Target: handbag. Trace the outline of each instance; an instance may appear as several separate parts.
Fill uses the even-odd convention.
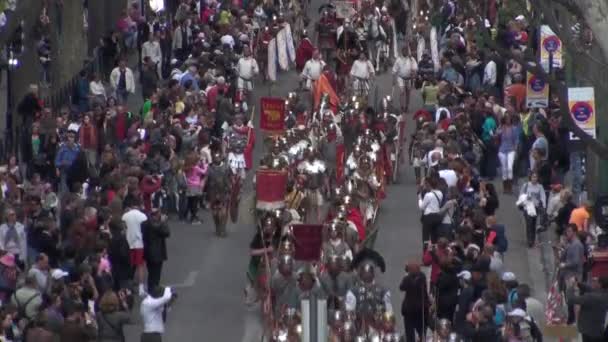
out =
[[[441,224],[443,220],[443,215],[439,213],[428,213],[430,214],[423,215],[422,218],[422,223],[428,225],[432,227],[435,227]],[[441,201],[437,195],[434,191],[431,191],[437,200],[438,202],[439,207],[441,207]]]

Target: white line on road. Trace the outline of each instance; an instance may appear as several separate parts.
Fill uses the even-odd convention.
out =
[[[184,282],[172,285],[169,285],[169,287],[174,288],[186,288],[193,287],[196,281],[196,279],[199,273],[198,271],[191,271],[187,276]]]

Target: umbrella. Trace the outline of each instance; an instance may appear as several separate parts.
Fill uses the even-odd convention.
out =
[[[319,7],[318,12],[320,13],[324,11],[326,9],[331,11],[335,11],[336,8],[335,5],[334,5],[330,3],[326,3],[328,4],[324,4]]]
[[[376,251],[368,248],[364,248],[358,253],[354,257],[351,263],[351,269],[355,269],[362,263],[366,261],[370,261],[376,265],[384,273],[386,269],[385,259]]]

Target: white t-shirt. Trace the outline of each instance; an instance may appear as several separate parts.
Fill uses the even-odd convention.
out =
[[[457,175],[455,171],[451,169],[446,169],[444,170],[440,170],[439,173],[440,178],[444,179],[446,182],[448,187],[454,187],[457,185],[458,179]]]
[[[127,212],[123,214],[122,219],[125,223],[127,228],[126,236],[130,249],[140,249],[144,247],[142,233],[141,228],[141,224],[147,220],[147,217],[144,213],[137,209],[132,209]]]
[[[229,45],[231,49],[233,49],[235,44],[234,38],[230,35],[229,36],[228,34],[221,37],[220,40],[223,46],[224,45]]]
[[[143,323],[143,331],[147,333],[164,333],[163,306],[171,300],[172,294],[170,287],[165,287],[163,296],[159,298],[154,298],[149,295],[140,303],[140,311]]]

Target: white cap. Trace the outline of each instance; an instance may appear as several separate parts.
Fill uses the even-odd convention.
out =
[[[61,269],[55,269],[51,271],[51,276],[54,280],[58,280],[62,278],[66,277],[70,274],[69,273]]]
[[[508,316],[512,316],[524,318],[528,315],[526,313],[523,309],[519,308],[516,308],[508,313]]]
[[[470,272],[465,270],[466,271],[462,271],[456,275],[460,278],[465,279],[463,280],[469,281],[472,277],[471,273]]]
[[[506,281],[505,282],[509,281],[513,281],[518,280],[513,272],[504,272],[502,276],[502,281]]]
[[[525,20],[525,19],[524,15],[520,15],[522,14],[518,15],[515,19],[517,21],[521,21]]]

